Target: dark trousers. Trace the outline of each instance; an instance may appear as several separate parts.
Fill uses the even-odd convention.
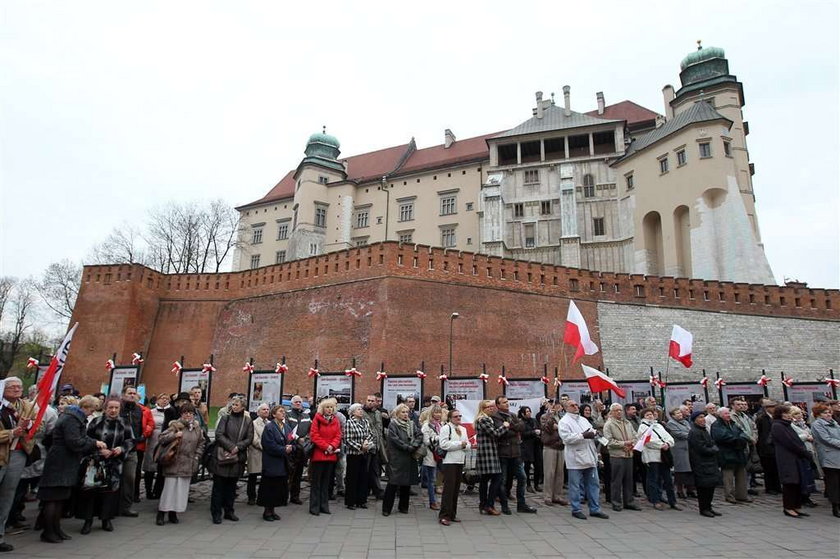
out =
[[[164,476],[159,471],[157,474],[154,472],[144,472],[144,482],[147,499],[159,499],[162,491],[165,480]]]
[[[647,495],[649,502],[655,505],[662,501],[662,491],[664,490],[666,494],[668,504],[672,505],[676,504],[676,497],[670,470],[668,466],[660,462],[649,462],[647,465]]]
[[[826,498],[834,505],[840,505],[840,469],[825,467],[823,468],[825,487]]]
[[[698,498],[698,507],[701,512],[706,511],[710,511],[712,508],[712,502],[714,494],[715,488],[714,486],[710,487],[696,487],[696,490]]]
[[[368,463],[371,456],[367,454],[355,455],[348,454],[346,458],[345,485],[345,505],[350,506],[366,505],[368,490],[367,484],[368,480]]]
[[[388,483],[385,489],[382,504],[383,502],[383,512],[391,513],[397,492],[399,489],[399,495],[398,510],[403,513],[407,513],[409,509],[410,486],[405,485],[398,486]]]
[[[123,463],[121,483],[120,491],[121,495],[119,502],[120,514],[130,510],[134,502],[135,486],[137,474],[137,467],[140,462],[138,460],[138,455],[136,451],[133,451],[128,454]]]
[[[289,468],[288,479],[290,498],[294,500],[300,500],[300,492],[302,475],[306,465],[306,460],[302,452],[303,451],[296,450],[293,459],[289,461]]]
[[[381,485],[381,461],[379,455],[376,453],[370,456],[367,465],[368,474],[367,485],[368,490],[377,498],[381,498],[383,493]]]
[[[211,515],[215,518],[220,518],[223,513],[232,513],[234,510],[234,504],[238,479],[234,477],[223,477],[214,475],[211,496]]]
[[[495,474],[482,474],[479,483],[479,505],[480,509],[494,508],[495,503],[495,499],[500,490],[502,478],[501,473],[497,473]]]
[[[91,491],[80,493],[77,502],[77,517],[90,521],[97,516],[103,521],[109,520],[115,518],[120,513],[119,509],[122,497],[119,490],[106,492],[100,491]]]
[[[311,514],[318,514],[321,512],[329,512],[329,494],[331,481],[334,479],[335,466],[335,462],[317,461],[311,463],[309,469],[310,491],[310,500],[309,509]]]
[[[258,478],[259,474],[254,473],[250,473],[248,476],[246,490],[246,494],[249,501],[256,500],[257,494]]]
[[[759,456],[764,474],[765,491],[781,491],[782,489],[779,478],[777,465],[775,455],[771,455],[767,456]]]
[[[610,500],[614,506],[627,506],[634,503],[633,457],[622,458],[618,457],[610,457],[611,470],[610,491]]]
[[[797,483],[795,484],[782,484],[782,493],[783,509],[796,510],[801,509],[802,503],[801,485]]]
[[[635,483],[641,483],[644,492],[647,496],[647,467],[641,459],[641,453],[634,453],[634,489],[634,493],[636,492]]]
[[[603,462],[603,467],[599,469],[599,479],[604,481],[604,494],[608,502],[611,502],[612,497],[611,488],[612,479],[611,458],[608,453],[601,453],[601,457]]]
[[[502,477],[506,480],[505,491],[499,491],[498,496],[503,510],[509,509],[509,505],[507,495],[512,487],[514,477],[516,478],[517,484],[516,492],[517,506],[522,507],[527,506],[525,499],[525,491],[526,479],[523,464],[520,458],[516,457],[512,458],[506,457],[500,459],[502,471]]]
[[[538,443],[535,447],[535,452],[533,466],[534,466],[533,479],[533,483],[535,487],[543,485],[544,466],[543,468],[543,446]]]
[[[136,450],[137,460],[135,472],[134,483],[134,499],[135,501],[139,500],[140,496],[140,491],[141,481],[143,476],[142,467],[145,451]]]
[[[445,464],[440,465],[443,479],[443,493],[441,497],[441,507],[438,518],[451,520],[455,519],[457,514],[457,507],[460,484],[463,468],[463,464]]]

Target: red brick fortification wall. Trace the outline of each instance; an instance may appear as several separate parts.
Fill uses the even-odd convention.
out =
[[[285,391],[311,392],[312,381],[304,376],[316,357],[321,360],[321,370],[344,370],[356,356],[358,369],[365,374],[357,384],[357,395],[376,389],[374,374],[382,360],[390,373],[412,373],[425,359],[427,372],[426,391],[439,392],[439,365],[448,363],[449,317],[453,311],[462,315],[454,324],[455,375],[474,375],[485,362],[493,378],[487,387],[490,395],[499,391],[494,379],[503,363],[512,376],[538,376],[547,361],[551,369],[562,362],[562,331],[569,297],[575,300],[586,318],[595,341],[599,342],[596,302],[600,302],[837,321],[840,317],[840,291],[755,285],[595,272],[387,242],[274,266],[234,273],[166,276],[140,266],[86,266],[73,320],[81,322],[64,377],[89,392],[107,380],[103,364],[114,350],[120,363],[128,362],[133,351],[144,351],[143,379],[151,392],[174,390],[175,378],[170,372],[172,361],[185,354],[187,367],[199,366],[212,352],[217,368],[213,392],[214,403],[220,403],[228,392],[245,389],[246,375],[240,370],[248,357],[255,357],[259,368],[272,368],[277,356],[287,354],[290,368]],[[600,355],[585,362],[600,366]]]

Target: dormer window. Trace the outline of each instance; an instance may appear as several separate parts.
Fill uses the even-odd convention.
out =
[[[328,184],[329,182],[329,177],[321,175],[319,175],[318,179],[318,183],[324,185]]]

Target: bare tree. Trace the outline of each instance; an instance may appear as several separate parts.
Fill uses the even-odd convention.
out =
[[[91,261],[96,264],[122,264],[145,263],[145,257],[142,248],[142,240],[140,234],[134,226],[115,227],[105,240],[94,247]]]
[[[2,323],[5,307],[11,295],[11,292],[17,282],[16,278],[8,277],[0,277],[0,325]]]
[[[26,331],[31,327],[32,315],[35,303],[34,288],[33,284],[29,279],[17,283],[8,301],[12,329],[4,335],[3,346],[0,356],[0,378],[5,377],[14,362]]]
[[[81,267],[65,259],[51,264],[45,270],[41,281],[35,284],[35,288],[49,309],[62,318],[70,319],[80,287],[82,271]]]

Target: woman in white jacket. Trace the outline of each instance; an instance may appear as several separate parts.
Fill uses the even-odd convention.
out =
[[[472,447],[468,439],[466,429],[461,424],[461,410],[455,409],[449,413],[449,422],[440,429],[439,438],[439,447],[447,453],[443,458],[441,466],[443,478],[443,493],[441,499],[441,506],[439,514],[439,523],[448,527],[451,522],[461,522],[457,518],[457,503],[462,473],[466,457],[466,451]]]
[[[429,504],[430,509],[439,511],[440,507],[436,500],[435,488],[436,472],[438,463],[433,452],[433,442],[437,441],[441,428],[441,422],[443,414],[443,410],[439,405],[435,405],[428,408],[420,415],[421,430],[423,437],[423,442],[427,450],[422,462],[421,471],[421,482],[425,484],[428,492]]]
[[[664,504],[662,500],[662,491],[665,490],[670,508],[676,510],[683,510],[677,504],[671,472],[672,461],[663,461],[663,454],[670,450],[675,441],[658,420],[658,411],[653,408],[646,408],[642,414],[642,420],[638,432],[640,439],[644,441],[642,452],[642,460],[647,466],[647,478],[646,482],[648,499],[658,511],[664,509]]]

